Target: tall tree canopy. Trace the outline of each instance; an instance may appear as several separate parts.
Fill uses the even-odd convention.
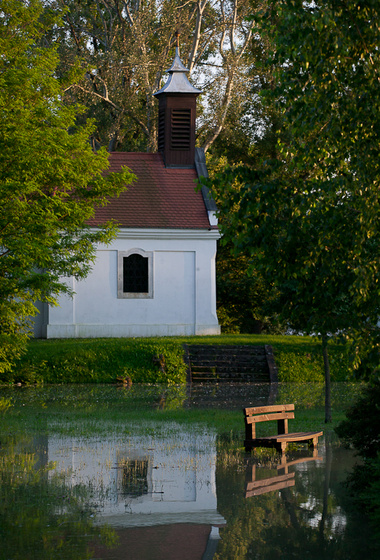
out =
[[[94,144],[106,146],[109,150],[138,151],[155,151],[157,147],[157,103],[152,94],[160,89],[166,70],[172,65],[175,43],[175,32],[180,31],[181,57],[189,69],[190,79],[205,91],[199,102],[199,143],[208,150],[233,115],[242,124],[247,111],[248,95],[254,84],[255,76],[250,72],[252,57],[247,58],[248,49],[252,52],[253,24],[248,18],[253,6],[257,9],[265,0],[104,0],[98,3],[91,0],[52,0],[48,8],[62,13],[62,24],[46,35],[45,41],[58,42],[62,68],[66,69],[75,65],[79,57],[85,76],[66,90],[67,99],[83,102],[87,108],[87,116],[96,118],[97,126],[93,136]]]
[[[224,234],[231,237],[237,250],[249,249],[253,266],[260,270],[279,292],[278,308],[291,325],[310,333],[319,333],[323,340],[327,385],[329,379],[327,355],[327,341],[330,334],[356,329],[376,329],[380,308],[379,274],[380,270],[379,186],[380,110],[379,51],[378,46],[380,5],[374,0],[365,0],[353,3],[342,0],[328,0],[306,3],[301,0],[273,0],[261,18],[262,32],[273,37],[274,47],[270,63],[277,68],[277,85],[267,101],[276,103],[284,117],[283,140],[278,140],[278,158],[264,160],[253,169],[248,166],[219,175],[218,185],[226,194],[220,213],[229,214],[228,227]],[[326,420],[331,419],[331,411],[326,410]]]
[[[105,204],[108,197],[118,195],[133,178],[127,170],[118,174],[102,175],[109,165],[106,151],[93,152],[88,140],[93,128],[89,125],[77,126],[76,117],[84,110],[77,106],[66,107],[62,101],[62,91],[69,86],[68,77],[58,80],[55,74],[59,59],[55,49],[36,46],[48,29],[60,22],[46,13],[40,0],[3,0],[0,11],[0,284],[0,372],[5,371],[22,348],[28,335],[29,317],[37,312],[33,304],[37,299],[53,302],[59,293],[69,291],[61,276],[72,275],[78,278],[85,277],[94,254],[94,243],[110,241],[115,232],[115,226],[110,224],[95,231],[86,227],[86,221],[94,214],[94,206]]]

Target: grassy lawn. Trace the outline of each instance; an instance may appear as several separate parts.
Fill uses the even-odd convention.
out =
[[[89,339],[30,340],[27,351],[11,374],[4,374],[0,382],[7,383],[21,382],[28,383],[113,383],[118,376],[128,376],[136,383],[167,383],[176,384],[186,382],[186,368],[183,362],[183,344],[226,344],[271,345],[274,350],[275,358],[279,371],[279,380],[285,382],[323,382],[323,364],[320,343],[317,338],[301,336],[252,335],[238,335],[188,337]],[[331,342],[330,349],[331,373],[332,381],[348,381],[352,379],[348,352],[345,346]],[[165,358],[166,367],[164,373],[154,361],[154,357],[162,354]]]

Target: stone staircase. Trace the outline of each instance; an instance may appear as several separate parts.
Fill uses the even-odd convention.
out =
[[[278,381],[277,376],[277,370],[274,359],[272,348],[267,345],[263,346],[241,345],[184,345],[185,355],[185,360],[188,366],[188,381],[191,383],[229,383],[233,382],[246,383],[273,383]]]

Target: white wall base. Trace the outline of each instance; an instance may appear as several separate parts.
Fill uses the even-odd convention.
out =
[[[55,338],[107,338],[140,337],[188,336],[197,335],[216,335],[220,334],[220,328],[218,324],[212,325],[197,325],[194,329],[194,325],[181,325],[177,324],[173,325],[168,324],[146,325],[133,324],[123,325],[91,325],[55,324],[46,326],[46,338],[50,339]]]

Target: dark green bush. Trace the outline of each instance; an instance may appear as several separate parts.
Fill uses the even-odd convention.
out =
[[[346,420],[340,423],[336,430],[340,438],[348,444],[352,445],[358,452],[360,456],[366,459],[375,458],[380,451],[380,381],[378,380],[371,383],[364,389],[363,393],[353,405],[346,411]]]
[[[349,480],[353,492],[359,504],[368,514],[377,538],[380,537],[380,422],[380,379],[376,379],[367,386],[362,395],[346,413],[346,419],[339,424],[336,430],[339,436],[345,443],[354,447],[363,459],[363,463],[356,466]]]

